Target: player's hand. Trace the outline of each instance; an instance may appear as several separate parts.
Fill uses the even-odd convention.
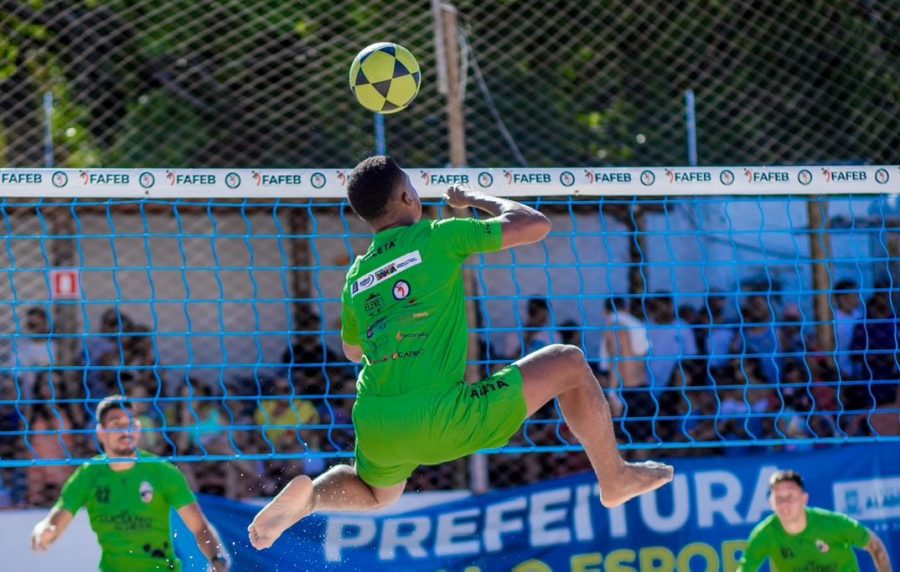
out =
[[[57,527],[45,521],[41,521],[33,528],[31,539],[31,545],[33,550],[41,552],[47,551],[51,543],[55,540]]]
[[[474,202],[481,194],[467,186],[455,184],[450,186],[444,195],[444,199],[451,208],[464,208],[472,206]]]

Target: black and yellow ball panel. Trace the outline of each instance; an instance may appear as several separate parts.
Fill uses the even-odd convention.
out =
[[[412,54],[401,46],[391,43],[383,42],[366,47],[356,56],[351,67],[349,76],[350,86],[359,103],[369,110],[385,114],[394,113],[403,109],[410,104],[417,94],[421,81],[421,73],[418,63]]]

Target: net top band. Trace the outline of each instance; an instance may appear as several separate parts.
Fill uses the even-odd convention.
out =
[[[610,168],[606,167],[534,168],[468,168],[450,169],[408,168],[406,172],[423,198],[440,198],[451,184],[467,185],[493,195],[513,197],[548,196],[654,196],[753,195],[801,195],[900,194],[900,165],[843,166],[759,166]],[[91,198],[341,198],[346,197],[346,183],[352,169],[37,169],[0,169],[0,197]]]

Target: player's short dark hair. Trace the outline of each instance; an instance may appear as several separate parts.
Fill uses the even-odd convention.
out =
[[[776,485],[783,482],[794,482],[801,490],[806,491],[803,479],[800,474],[792,470],[779,470],[772,474],[769,479],[769,484],[770,490]]]
[[[351,207],[356,214],[368,222],[376,221],[384,214],[396,188],[403,180],[404,172],[390,156],[382,155],[377,155],[364,160],[356,166],[349,177],[348,186],[348,197]]]
[[[125,397],[120,395],[113,395],[105,398],[99,403],[96,409],[96,418],[98,423],[102,425],[108,413],[115,409],[123,409],[132,412],[133,410],[133,406],[131,402],[125,399]]]

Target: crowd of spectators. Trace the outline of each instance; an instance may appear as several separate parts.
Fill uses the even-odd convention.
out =
[[[699,307],[677,303],[670,293],[658,292],[642,297],[609,297],[605,304],[599,348],[584,348],[583,327],[572,319],[556,324],[549,299],[527,299],[524,317],[500,349],[484,344],[485,363],[495,367],[554,342],[583,346],[608,397],[618,438],[635,458],[673,454],[744,454],[767,450],[757,445],[761,440],[776,448],[811,448],[814,438],[898,434],[900,328],[887,284],[878,284],[866,298],[852,280],[838,281],[832,296],[834,352],[821,348],[814,318],[793,305],[785,305],[767,288],[743,287],[733,312],[723,292],[712,291]],[[355,390],[355,368],[325,344],[321,318],[310,308],[298,310],[296,334],[284,350],[280,366],[266,376],[206,379],[191,374],[175,380],[158,353],[152,330],[112,307],[102,313],[96,333],[84,341],[79,364],[53,364],[55,338],[44,307],[25,309],[0,388],[0,458],[25,460],[83,458],[98,454],[92,407],[107,394],[123,394],[132,398],[143,432],[143,447],[153,453],[186,459],[182,466],[196,491],[238,498],[274,495],[293,475],[317,475],[341,460],[328,453],[353,453],[351,414]],[[0,506],[39,506],[54,501],[74,465],[22,463],[28,467],[0,469]],[[491,486],[520,484],[590,469],[582,453],[560,451],[536,455],[493,455],[490,460]],[[512,442],[513,446],[538,447],[577,444],[552,402],[537,413]],[[465,486],[465,467],[456,463],[418,471],[410,483],[413,490]],[[721,447],[721,442],[757,441],[756,447]],[[683,443],[690,446],[655,450],[659,443]]]
[[[43,506],[55,500],[75,465],[40,463],[44,460],[79,459],[99,454],[93,409],[101,399],[114,393],[130,397],[142,428],[141,447],[154,454],[186,459],[180,465],[196,491],[235,498],[271,496],[298,473],[317,475],[328,468],[327,452],[353,453],[353,438],[350,418],[355,388],[355,370],[323,343],[320,319],[310,308],[303,309],[294,338],[288,343],[279,366],[268,368],[270,374],[231,379],[206,379],[192,375],[179,378],[158,357],[152,330],[112,307],[102,313],[96,333],[86,339],[78,354],[82,358],[77,364],[54,364],[57,340],[44,307],[30,307],[22,315],[22,335],[17,335],[0,384],[0,459],[23,461],[24,468],[0,468],[0,506]]]
[[[900,435],[900,322],[892,304],[890,283],[878,282],[867,297],[853,280],[838,280],[832,294],[834,352],[821,345],[814,316],[786,303],[767,285],[744,284],[737,296],[738,303],[733,311],[724,293],[713,290],[698,307],[677,303],[670,292],[657,292],[641,297],[611,297],[606,300],[600,343],[595,353],[580,343],[578,324],[570,322],[554,326],[547,301],[539,298],[528,301],[523,326],[532,330],[520,336],[532,341],[529,352],[562,336],[573,336],[591,360],[600,384],[604,387],[612,412],[617,436],[632,458],[720,454],[727,455],[762,453],[775,449],[802,449],[828,445],[830,438],[870,435]],[[580,454],[558,453],[523,456],[498,455],[492,458],[492,482],[518,484],[590,468]],[[541,410],[516,438],[515,445],[552,447],[577,442],[567,431],[558,410],[551,404]],[[486,361],[497,364],[521,357],[521,344],[508,343],[509,352],[496,351]],[[724,442],[748,441],[748,446],[720,446]],[[658,449],[661,444],[684,443],[685,447]]]

